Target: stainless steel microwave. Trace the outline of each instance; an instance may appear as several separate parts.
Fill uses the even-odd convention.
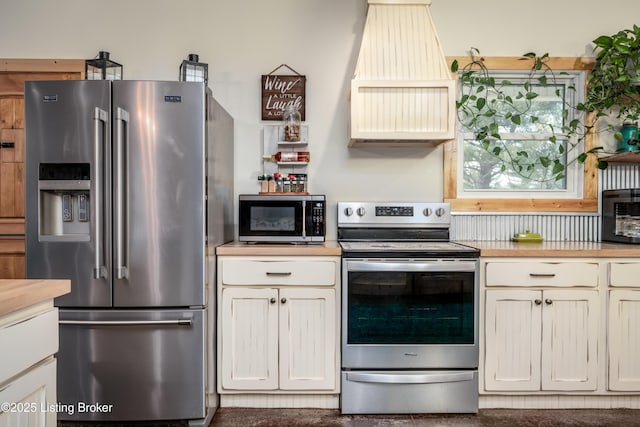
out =
[[[239,241],[250,242],[283,243],[319,243],[325,241],[326,217],[326,201],[324,195],[293,195],[239,195]]]
[[[601,240],[606,241],[640,244],[640,189],[622,189],[618,190],[605,190],[602,194],[602,229]]]

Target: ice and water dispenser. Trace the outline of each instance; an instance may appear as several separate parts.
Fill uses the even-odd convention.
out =
[[[90,164],[74,163],[57,164],[41,163],[39,167],[39,240],[44,241],[50,240],[75,241],[89,241],[91,228],[90,203]]]

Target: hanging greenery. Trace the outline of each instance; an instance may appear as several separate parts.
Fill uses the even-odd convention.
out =
[[[459,73],[460,95],[456,104],[459,123],[473,134],[475,139],[485,151],[501,162],[503,171],[508,168],[523,178],[537,182],[556,181],[565,179],[568,154],[582,146],[586,135],[594,127],[583,122],[582,118],[587,108],[583,105],[570,105],[563,96],[564,84],[560,84],[556,72],[548,64],[549,54],[539,55],[530,52],[523,55],[523,59],[530,61],[531,66],[518,82],[498,78],[486,67],[478,49],[472,48],[470,52],[470,62],[461,67],[456,60],[452,63],[451,70]],[[500,135],[508,125],[521,130],[527,128],[549,135],[547,140],[527,149],[511,140],[506,140]],[[541,94],[548,98],[553,97],[562,102],[560,120],[558,114],[547,114],[540,101]],[[584,162],[589,155],[600,151],[602,147],[595,147],[574,156],[572,161]],[[606,162],[599,162],[598,167],[606,169]],[[575,91],[575,87],[569,85],[568,90]]]

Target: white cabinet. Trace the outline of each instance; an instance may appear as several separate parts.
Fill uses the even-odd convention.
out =
[[[598,367],[598,340],[600,320],[599,309],[600,305],[598,290],[584,288],[556,289],[563,284],[557,278],[572,277],[570,270],[575,269],[575,274],[567,286],[583,283],[587,286],[594,286],[598,280],[598,268],[590,275],[584,275],[579,269],[590,268],[594,263],[554,263],[542,262],[486,263],[484,342],[484,391],[592,391],[597,389]],[[539,287],[547,286],[553,289],[534,289],[534,282]],[[508,283],[519,288],[503,288]],[[495,284],[502,287],[498,290],[490,288]]]
[[[222,385],[223,389],[277,390],[335,389],[335,360],[335,289],[265,289],[225,288],[222,293],[222,314],[223,318],[222,337]]]
[[[57,418],[56,395],[56,360],[51,358],[22,374],[0,388],[0,404],[4,405],[0,411],[0,426],[5,427],[23,426],[36,427],[55,426]]]
[[[321,257],[299,259],[279,257],[219,257],[219,299],[218,343],[219,393],[244,391],[263,392],[337,392],[339,368],[339,322],[338,311],[339,257],[333,257],[326,260]]]
[[[17,311],[0,318],[0,390],[0,426],[55,426],[57,417],[56,408],[56,362],[52,355],[58,350],[58,311],[49,302]]]
[[[640,352],[640,262],[616,261],[609,263],[609,293],[608,364],[609,390],[616,391],[640,391],[640,366],[638,359]]]
[[[640,365],[639,361],[640,349],[640,289],[636,290],[610,290],[609,311],[609,345],[608,349],[609,365],[609,389],[615,391],[640,391]]]

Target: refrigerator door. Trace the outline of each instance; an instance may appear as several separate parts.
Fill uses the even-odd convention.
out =
[[[205,304],[204,290],[205,276],[205,216],[204,205],[205,183],[205,85],[200,83],[145,81],[114,81],[113,85],[114,179],[114,307],[158,307],[201,306]]]
[[[110,270],[110,208],[111,193],[110,176],[111,129],[109,124],[110,104],[110,87],[107,81],[26,81],[25,86],[25,114],[26,144],[25,169],[26,229],[26,278],[71,278],[71,293],[57,299],[55,305],[69,307],[108,307],[112,305],[112,296]]]
[[[132,421],[197,419],[205,417],[205,343],[204,309],[194,310],[163,310],[159,311],[143,310],[60,310],[60,349],[57,355],[58,363],[58,403],[63,410],[58,413],[58,420],[77,421]]]

